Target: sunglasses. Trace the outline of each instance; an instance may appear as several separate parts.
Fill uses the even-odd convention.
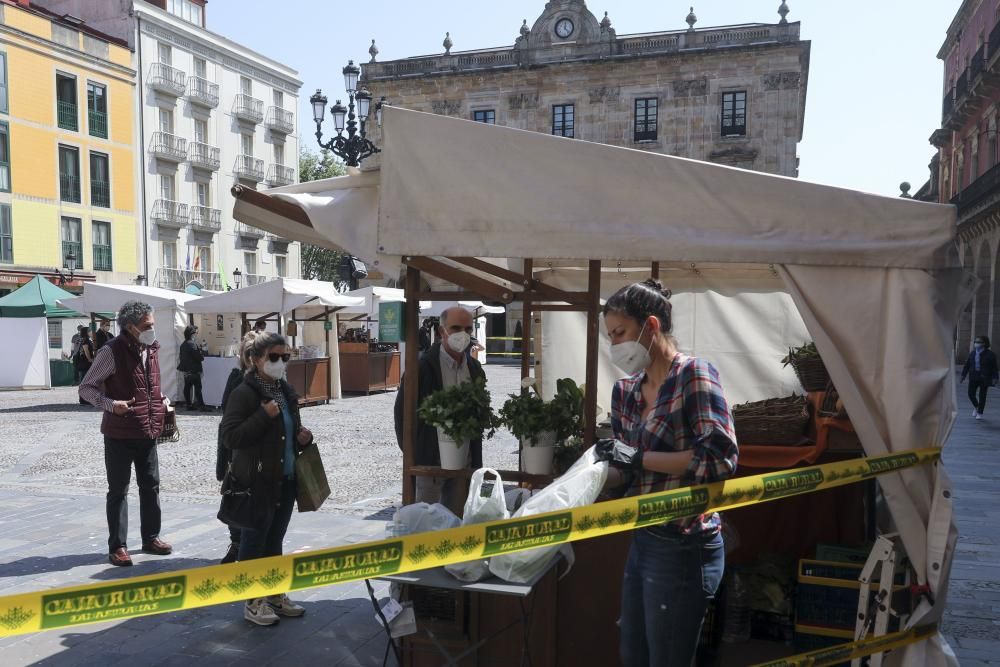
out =
[[[267,356],[270,362],[276,362],[280,359],[287,363],[291,357],[290,353],[281,354],[275,353],[269,353]]]

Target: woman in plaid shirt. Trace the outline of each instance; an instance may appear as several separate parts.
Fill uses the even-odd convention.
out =
[[[715,368],[708,362],[679,353],[672,332],[670,292],[652,279],[620,289],[607,302],[603,312],[611,344],[612,360],[630,376],[615,383],[612,401],[612,425],[615,438],[636,449],[633,456],[603,449],[618,474],[609,476],[627,487],[626,495],[639,495],[720,480],[735,474],[738,452],[730,411]],[[693,662],[705,610],[717,591],[724,569],[724,549],[718,514],[714,513],[637,529],[625,568],[620,626],[622,662],[627,667],[689,666]]]

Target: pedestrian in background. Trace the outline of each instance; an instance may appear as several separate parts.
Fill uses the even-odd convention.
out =
[[[190,410],[196,410],[207,411],[208,409],[204,402],[202,393],[203,353],[193,339],[198,330],[195,326],[187,326],[184,331],[184,342],[180,345],[178,370],[184,374],[184,387],[183,391],[186,407]],[[194,400],[192,402],[192,391]]]
[[[249,489],[260,518],[256,526],[241,531],[238,561],[282,555],[282,545],[296,500],[295,460],[301,450],[312,442],[312,432],[302,427],[298,407],[298,396],[284,378],[286,365],[290,358],[285,339],[278,334],[266,333],[255,339],[250,352],[251,367],[242,383],[231,392],[220,428],[224,445],[232,451],[230,474],[236,486]],[[273,625],[279,621],[279,616],[298,617],[306,613],[304,608],[290,601],[286,594],[246,600],[244,618],[258,625]]]
[[[160,346],[156,339],[152,309],[147,303],[128,301],[118,311],[118,335],[100,349],[79,390],[82,399],[105,411],[101,426],[105,444],[104,454],[108,483],[106,510],[109,529],[109,561],[115,566],[132,566],[132,561],[127,549],[128,521],[127,499],[133,465],[139,490],[141,543],[143,552],[159,555],[171,554],[172,547],[160,539],[161,513],[159,498],[159,474],[156,439],[161,434],[169,401],[161,392],[158,356]]]
[[[246,372],[251,369],[252,365],[250,358],[254,342],[260,334],[255,331],[250,331],[241,340],[238,358],[238,367],[233,369],[228,377],[221,404],[221,410],[225,413],[229,398],[233,390],[242,383]],[[224,446],[222,439],[222,431],[220,422],[217,445],[216,477],[218,481],[222,481],[230,464],[232,451]],[[235,526],[229,526],[230,545],[220,564],[227,564],[237,560],[241,536],[241,529]]]
[[[110,331],[110,320],[101,318],[98,330],[95,335],[95,350],[101,349],[113,336]]]
[[[77,344],[77,350],[73,362],[77,378],[81,379],[84,378],[94,362],[95,350],[93,341],[90,337],[90,330],[83,326],[79,331],[79,338]],[[80,404],[86,404],[84,398],[79,399]]]
[[[71,339],[71,346],[69,358],[74,367],[74,384],[79,385],[83,377],[78,368],[77,367],[77,358],[79,353],[82,331],[86,328],[83,324],[76,327],[76,332]]]
[[[960,383],[969,377],[968,397],[974,406],[973,415],[976,420],[981,420],[985,407],[988,388],[996,385],[1000,378],[997,357],[990,348],[990,342],[988,336],[982,335],[976,337],[973,350],[967,359],[962,372]]]

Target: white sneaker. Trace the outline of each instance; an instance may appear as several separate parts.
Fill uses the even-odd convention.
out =
[[[265,626],[273,625],[279,622],[279,618],[271,606],[264,598],[251,599],[245,603],[244,614],[245,619],[258,625]]]
[[[974,408],[972,415],[976,418],[978,419],[979,418],[979,414],[977,409]]]
[[[267,604],[278,616],[293,617],[300,617],[304,615],[306,611],[304,607],[296,604],[290,600],[286,594],[280,594],[282,595],[270,596],[265,599]]]
[[[975,416],[976,421],[977,420],[981,420],[983,415],[977,412]]]

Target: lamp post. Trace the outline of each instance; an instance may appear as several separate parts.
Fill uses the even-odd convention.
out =
[[[59,277],[59,286],[64,285],[73,280],[77,261],[77,258],[71,249],[67,254],[64,259],[66,263],[65,265],[69,270],[68,278],[60,269],[56,268],[56,272]]]
[[[238,267],[233,271],[233,279],[236,290],[241,287],[242,277],[242,273]]]
[[[361,70],[351,61],[342,70],[349,102],[345,108],[339,99],[329,110],[333,118],[336,136],[324,143],[322,129],[328,100],[319,88],[310,98],[317,129],[315,134],[320,147],[343,159],[348,166],[358,167],[363,160],[381,151],[366,136],[366,126],[368,122],[372,104],[372,94],[364,88],[358,89],[358,82]],[[375,106],[376,123],[381,127],[382,107],[386,102],[384,96]],[[355,112],[355,103],[357,103],[357,116]]]

